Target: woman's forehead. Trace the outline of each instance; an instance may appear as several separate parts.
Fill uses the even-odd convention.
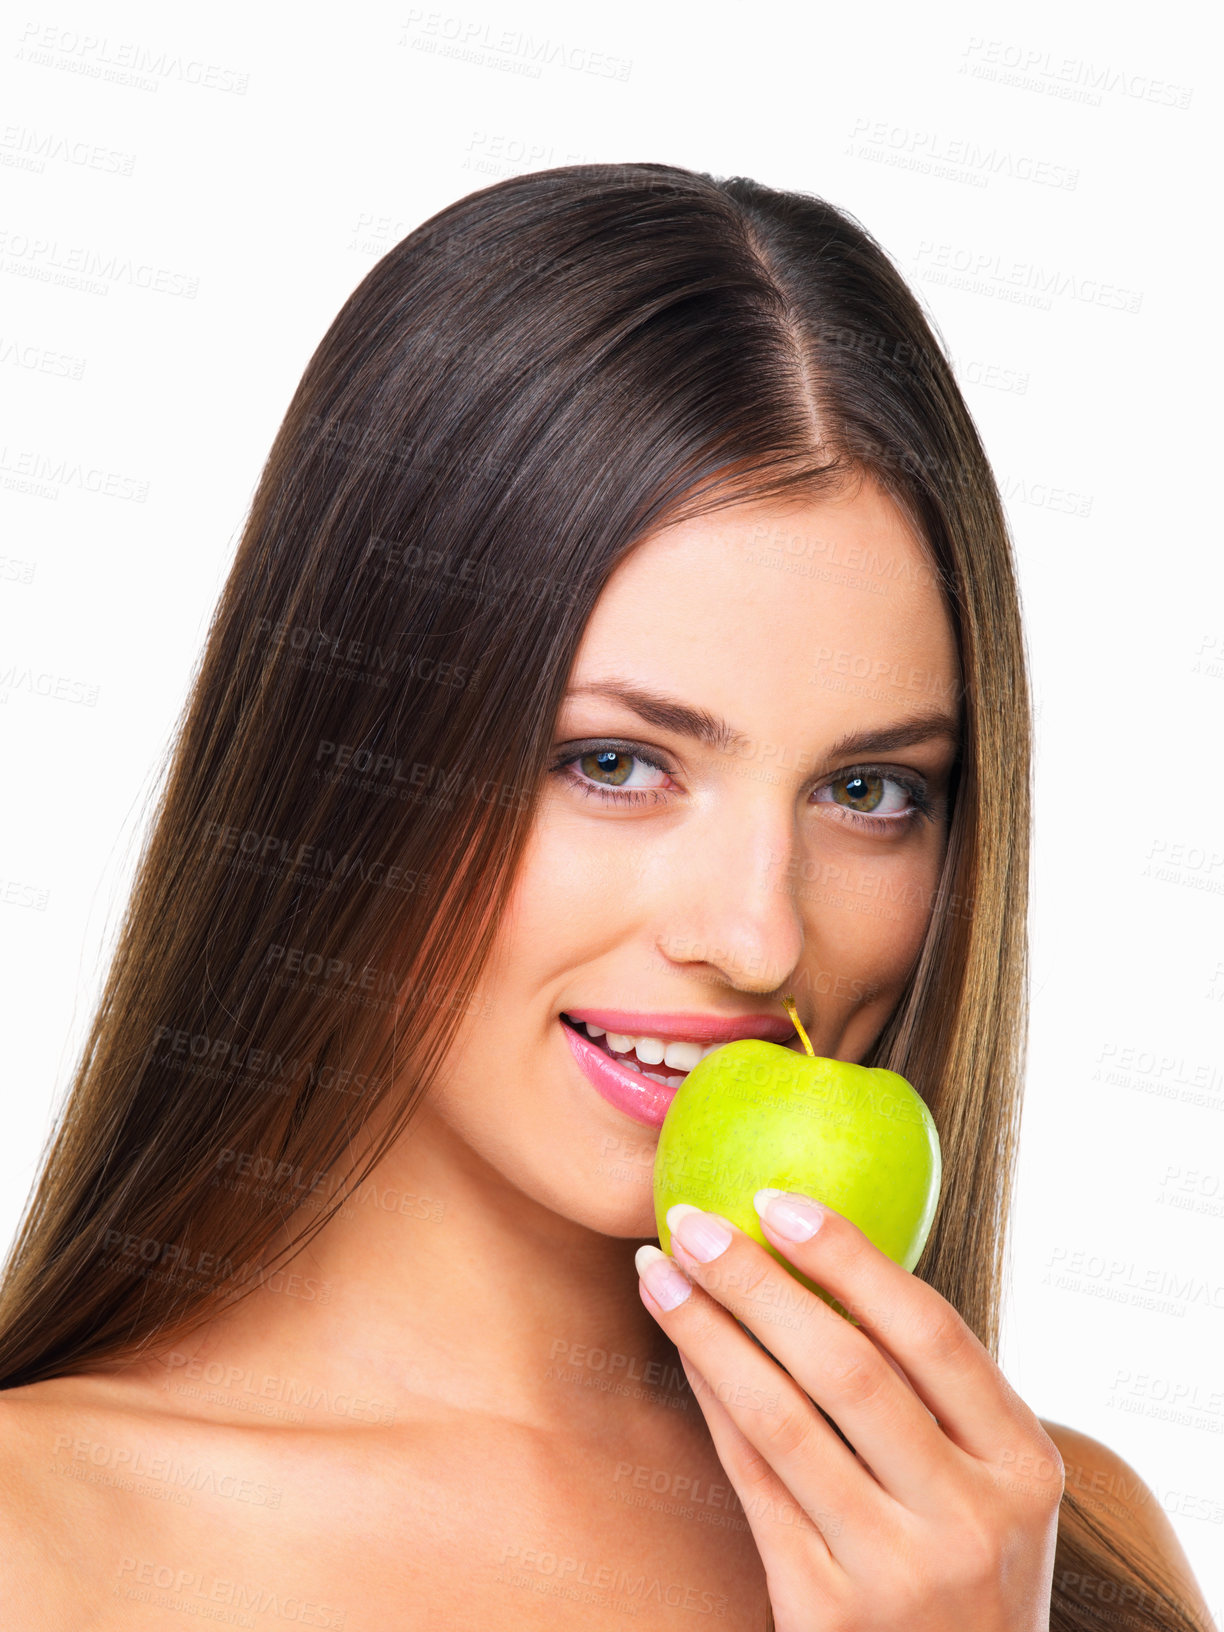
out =
[[[949,699],[959,692],[956,640],[948,610],[928,556],[894,505],[880,491],[864,488],[856,499],[785,507],[743,505],[685,521],[642,542],[617,566],[593,610],[577,655],[572,682],[577,687],[604,673],[651,674],[666,691],[685,679],[700,687],[717,678],[730,681],[736,690],[815,687],[829,694],[839,678],[857,682],[868,678],[881,697],[891,689]]]

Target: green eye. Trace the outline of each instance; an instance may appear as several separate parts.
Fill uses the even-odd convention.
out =
[[[584,754],[576,762],[584,774],[596,778],[602,775],[609,777],[612,785],[618,786],[624,782],[631,773],[632,763],[636,756],[609,749],[603,749]],[[620,768],[616,767],[616,761],[622,761]]]
[[[838,778],[831,786],[834,791],[834,802],[865,813],[874,811],[884,795],[884,784],[887,779],[877,775],[854,773]],[[837,789],[844,786],[852,790],[845,799],[841,797]]]
[[[897,834],[934,815],[934,807],[924,781],[876,766],[862,766],[843,771],[816,790],[813,795],[814,802],[834,805],[848,822],[879,834]],[[886,804],[890,784],[893,790],[891,807]]]
[[[634,774],[635,766],[644,766],[666,779],[670,774],[659,761],[632,743],[596,742],[582,745],[551,766],[553,772],[564,772],[570,782],[586,795],[601,798],[606,802],[626,804],[662,798],[666,792],[663,782],[632,787],[624,786]]]

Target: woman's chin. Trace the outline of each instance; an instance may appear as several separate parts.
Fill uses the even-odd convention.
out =
[[[591,1171],[580,1192],[569,1196],[559,1205],[554,1203],[555,1210],[596,1233],[627,1240],[658,1240],[653,1200],[652,1171],[649,1166],[642,1170],[635,1167],[632,1177],[619,1176],[604,1169]]]

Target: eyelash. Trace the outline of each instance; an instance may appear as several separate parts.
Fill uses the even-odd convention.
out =
[[[842,770],[820,786],[850,780],[857,776],[877,776],[896,783],[908,793],[912,803],[909,811],[884,817],[876,817],[835,805],[842,818],[866,831],[878,834],[884,832],[908,832],[922,821],[934,819],[934,807],[924,780],[894,772],[873,764],[856,764]],[[612,739],[588,742],[550,765],[550,772],[566,772],[569,783],[588,797],[595,797],[606,803],[625,805],[655,799],[664,789],[619,791],[584,780],[570,769],[577,761],[592,754],[614,752],[639,761],[670,776],[674,774],[665,764],[635,744]]]

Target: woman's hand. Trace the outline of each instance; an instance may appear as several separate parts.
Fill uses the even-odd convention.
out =
[[[758,1242],[720,1216],[680,1204],[667,1213],[675,1260],[652,1246],[638,1249],[642,1300],[677,1346],[723,1465],[744,1507],[764,1566],[777,1632],[1048,1632],[1055,1547],[1064,1470],[1058,1449],[957,1311],[938,1292],[880,1252],[849,1219],[802,1196],[758,1191],[763,1233],[784,1257],[848,1311],[856,1326],[793,1278]],[[826,1411],[851,1446],[823,1420]],[[766,1354],[736,1323],[759,1337]]]

